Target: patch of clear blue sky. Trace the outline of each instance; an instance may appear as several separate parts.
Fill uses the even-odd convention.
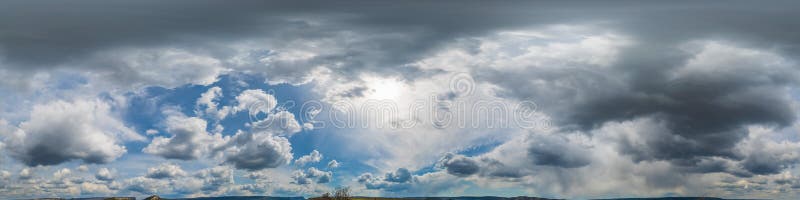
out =
[[[278,105],[281,106],[290,101],[301,102],[312,99],[313,95],[309,93],[310,87],[305,85],[295,86],[286,84],[272,85],[266,84],[263,78],[257,76],[240,74],[220,76],[217,82],[207,86],[195,85],[187,85],[171,89],[160,87],[146,87],[143,93],[127,93],[129,107],[123,117],[126,123],[142,134],[149,129],[159,130],[159,136],[170,136],[164,129],[163,121],[166,117],[162,112],[167,109],[178,109],[187,116],[196,116],[196,102],[200,95],[213,87],[221,87],[222,95],[218,100],[219,106],[235,106],[235,97],[245,90],[250,89],[259,89],[274,95],[278,101]],[[248,130],[245,124],[250,122],[250,118],[245,111],[230,115],[218,123],[224,127],[223,135],[233,135],[239,130]],[[313,150],[302,145],[305,141],[293,139],[292,143],[295,153],[305,154]],[[128,153],[137,153],[148,143],[144,142],[134,142],[127,145],[128,148],[137,150]],[[299,104],[291,107],[286,107],[287,111],[292,112],[299,121]],[[207,130],[212,131],[216,122],[207,118],[208,123]]]

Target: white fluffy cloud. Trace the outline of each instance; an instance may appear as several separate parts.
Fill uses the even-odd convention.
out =
[[[277,109],[277,101],[273,95],[265,93],[263,90],[245,90],[236,97],[237,104],[234,108],[234,112],[247,111],[252,122],[250,125],[254,131],[262,131],[271,134],[289,137],[293,134],[302,130],[302,128],[295,118],[294,114],[282,109]],[[258,118],[262,116],[267,116],[263,119]]]
[[[330,169],[338,168],[341,164],[336,160],[332,160],[327,163],[327,168]]]
[[[31,169],[26,167],[26,168],[21,169],[18,175],[18,178],[22,180],[25,180],[33,178],[34,174]]]
[[[146,178],[144,177],[135,177],[127,179],[123,182],[124,187],[123,189],[130,191],[135,192],[139,194],[146,195],[158,194],[160,192],[167,192],[169,188],[169,183],[162,180]]]
[[[362,184],[368,189],[375,190],[382,190],[390,192],[397,192],[406,191],[413,186],[413,184],[417,182],[417,177],[411,174],[411,171],[405,168],[399,168],[394,171],[387,172],[384,176],[375,176],[370,173],[365,173],[359,176],[357,181]]]
[[[83,172],[87,172],[89,169],[90,168],[86,165],[79,165],[76,169],[79,171]]]
[[[225,150],[224,155],[225,163],[228,163],[239,169],[256,170],[267,168],[273,168],[287,164],[292,160],[293,156],[291,152],[292,148],[288,140],[284,137],[274,136],[270,134],[261,132],[255,133],[238,132],[235,136],[232,137],[227,149]]]
[[[156,167],[148,168],[147,171],[146,177],[148,178],[159,179],[171,179],[184,176],[186,175],[186,172],[181,169],[180,166],[173,164],[169,163],[165,163]]]
[[[58,100],[44,104],[36,105],[31,112],[29,120],[21,123],[16,131],[10,134],[5,138],[6,148],[11,156],[30,166],[59,164],[71,160],[80,160],[86,163],[108,163],[123,155],[127,150],[121,143],[126,140],[141,140],[145,138],[129,128],[112,113],[111,107],[108,103],[98,100],[82,100],[64,101]]]
[[[53,173],[53,178],[58,179],[64,179],[68,178],[68,176],[72,174],[71,170],[70,170],[66,168],[63,168]]]
[[[103,181],[110,181],[114,180],[114,173],[113,175],[110,169],[103,167],[98,170],[95,176],[96,178],[97,179]]]
[[[234,108],[234,112],[248,111],[250,115],[256,115],[260,113],[268,113],[272,111],[277,105],[277,99],[272,95],[267,93],[262,90],[254,89],[246,90],[239,94],[236,98],[237,104]]]
[[[303,166],[307,164],[317,163],[320,162],[323,156],[322,155],[319,151],[315,150],[313,150],[310,154],[302,156],[296,160],[295,159],[295,164],[298,166]]]
[[[269,114],[265,119],[253,122],[251,126],[253,130],[265,132],[269,134],[277,135],[286,137],[290,137],[294,134],[300,132],[302,128],[295,118],[294,114],[287,111],[282,110],[277,112]]]
[[[291,145],[286,138],[301,130],[299,124],[295,119],[293,114],[284,110],[275,111],[277,103],[275,98],[271,94],[267,94],[262,90],[246,90],[236,97],[237,105],[232,109],[236,112],[247,110],[253,117],[266,116],[264,120],[257,120],[251,123],[248,131],[238,131],[235,135],[223,137],[219,132],[212,134],[207,131],[208,122],[197,117],[189,117],[175,111],[165,111],[167,118],[165,122],[166,132],[173,136],[168,138],[160,136],[154,138],[151,143],[143,149],[144,152],[172,159],[193,160],[205,155],[221,159],[224,163],[229,164],[238,169],[257,170],[268,168],[273,168],[289,163],[293,158]],[[197,104],[211,108],[215,108],[210,111],[206,109],[200,113],[209,113],[219,111],[227,112],[227,105],[217,111],[218,105],[211,101],[221,94],[221,88],[213,87],[202,95]]]
[[[229,167],[223,166],[218,166],[210,168],[201,170],[194,175],[194,177],[200,179],[203,183],[203,187],[200,189],[207,193],[214,194],[218,195],[225,190],[234,183],[233,169]]]
[[[227,106],[219,107],[218,99],[222,97],[222,89],[219,87],[213,87],[204,93],[202,93],[200,98],[196,102],[196,112],[200,116],[206,116],[212,119],[217,120],[221,120],[227,117],[229,113],[231,108]]]
[[[332,172],[328,171],[323,171],[313,167],[306,169],[305,172],[301,170],[297,170],[292,173],[293,183],[303,185],[314,183],[322,184],[330,182],[332,178]]]
[[[246,90],[236,97],[237,104],[234,108],[235,112],[247,110],[252,120],[249,131],[238,131],[235,135],[230,137],[224,144],[214,149],[216,152],[220,152],[225,163],[229,164],[238,169],[243,169],[253,171],[269,168],[275,168],[287,164],[292,161],[293,157],[291,152],[292,148],[287,138],[302,129],[292,113],[284,110],[276,110],[277,102],[274,96],[266,93],[262,90]],[[260,116],[266,116],[266,119],[261,120],[253,119]]]
[[[185,160],[191,160],[196,159],[209,152],[216,146],[220,145],[224,142],[224,138],[219,134],[212,134],[207,132],[207,121],[196,117],[188,117],[176,111],[167,112],[168,116],[165,122],[166,128],[166,132],[172,135],[168,138],[160,136],[154,138],[150,144],[142,150],[146,153],[161,156],[165,158]]]

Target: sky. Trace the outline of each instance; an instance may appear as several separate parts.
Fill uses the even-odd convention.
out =
[[[197,197],[238,195],[315,196],[346,186],[358,196],[529,196],[577,199],[626,197],[705,196],[737,198],[800,199],[800,122],[800,35],[798,1],[339,1],[269,1],[148,0],[17,1],[0,1],[0,198],[127,196]]]

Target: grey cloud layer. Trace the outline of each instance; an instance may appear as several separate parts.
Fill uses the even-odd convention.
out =
[[[339,45],[346,44],[350,48],[339,48],[338,52],[319,55],[311,59],[291,63],[275,61],[266,67],[270,76],[290,82],[302,82],[308,70],[320,65],[326,65],[341,75],[357,75],[365,71],[396,75],[410,79],[430,73],[408,64],[441,45],[459,37],[480,35],[501,29],[570,23],[599,23],[622,30],[642,39],[666,44],[694,38],[720,36],[749,39],[755,45],[778,45],[787,52],[795,52],[798,48],[792,45],[797,41],[787,30],[797,26],[796,13],[789,10],[796,2],[777,2],[769,4],[758,4],[754,2],[702,2],[697,6],[682,4],[670,5],[652,1],[647,4],[615,2],[595,2],[579,4],[552,2],[506,2],[500,3],[462,2],[456,7],[447,2],[418,2],[391,6],[361,2],[344,3],[318,2],[315,6],[282,2],[245,1],[233,4],[210,1],[173,2],[150,9],[156,1],[122,2],[118,1],[82,2],[62,6],[56,10],[44,9],[45,4],[18,1],[5,3],[1,25],[4,32],[0,34],[0,46],[9,72],[27,76],[37,69],[72,66],[81,69],[91,69],[119,80],[154,80],[138,72],[126,62],[112,61],[80,61],[99,52],[127,47],[146,48],[166,46],[190,51],[196,54],[209,56],[224,61],[237,56],[227,43],[257,38],[269,38],[272,48],[295,44],[303,40],[324,40],[328,38],[356,38],[356,40],[338,40]],[[249,61],[242,63],[219,63],[227,67],[238,65],[243,68],[256,67],[263,64]],[[269,52],[250,52],[255,57],[269,56]],[[447,15],[442,15],[441,10],[450,10]]]

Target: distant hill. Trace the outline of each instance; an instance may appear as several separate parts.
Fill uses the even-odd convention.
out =
[[[485,196],[461,196],[457,197],[400,197],[394,198],[372,197],[353,197],[354,200],[558,200],[560,199],[555,199],[535,197],[507,197]],[[712,197],[657,197],[655,198],[619,198],[597,199],[595,200],[725,200],[727,199]],[[745,200],[743,199],[736,199],[739,200]],[[315,198],[311,198],[312,200]]]
[[[261,196],[225,196],[221,197],[207,197],[185,198],[162,198],[160,199],[167,200],[307,200],[303,197],[281,197]]]
[[[710,197],[658,197],[656,198],[621,198],[601,199],[597,199],[600,200],[726,200],[722,198]],[[745,200],[743,199],[736,199],[739,200]]]
[[[722,198],[710,197],[658,197],[656,198],[621,198],[601,199],[597,199],[600,200],[726,200]],[[745,200],[743,199],[736,199],[739,200]]]
[[[94,198],[74,198],[70,200],[135,200],[135,197],[98,197]]]
[[[556,200],[558,199],[553,199],[534,197],[506,197],[484,196],[460,196],[456,197],[411,197],[393,198],[371,197],[353,197],[354,200]]]
[[[136,198],[134,197],[87,197],[85,198],[43,198],[29,199],[32,200],[136,200]]]

